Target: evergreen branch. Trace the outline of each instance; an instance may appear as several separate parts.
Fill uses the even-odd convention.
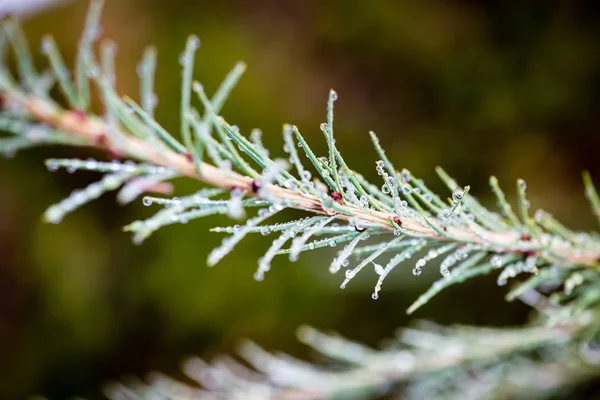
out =
[[[43,42],[43,51],[49,58],[50,69],[67,101],[66,109],[51,97],[47,76],[34,71],[26,41],[16,21],[4,21],[2,33],[7,36],[16,56],[18,77],[13,77],[5,63],[0,64],[0,93],[3,99],[0,126],[10,136],[0,139],[0,150],[7,155],[24,148],[45,144],[61,144],[92,147],[105,150],[109,156],[134,160],[139,163],[107,163],[75,160],[49,160],[47,168],[88,169],[107,174],[104,178],[49,208],[45,215],[48,222],[59,222],[64,215],[107,191],[121,188],[118,201],[126,203],[147,191],[169,192],[167,181],[178,176],[184,176],[219,189],[211,194],[201,191],[179,199],[164,199],[162,205],[171,205],[143,221],[136,221],[126,227],[138,244],[162,226],[214,214],[225,214],[237,219],[245,218],[245,208],[259,208],[257,216],[249,216],[244,225],[218,229],[231,234],[209,257],[209,265],[219,262],[248,233],[282,232],[259,262],[256,279],[262,279],[275,255],[287,254],[295,261],[301,252],[347,243],[330,265],[330,271],[334,273],[349,266],[349,256],[356,255],[362,259],[356,267],[346,269],[343,287],[365,266],[372,264],[379,277],[372,297],[377,299],[384,279],[400,262],[408,260],[425,248],[428,252],[414,263],[413,274],[418,276],[429,261],[444,255],[440,270],[443,277],[410,308],[410,313],[424,304],[442,289],[470,278],[499,270],[498,285],[521,273],[535,274],[510,293],[521,293],[523,288],[564,287],[564,294],[556,294],[555,299],[570,304],[570,312],[579,312],[600,302],[599,281],[600,240],[597,235],[571,231],[540,209],[531,218],[523,179],[517,182],[518,216],[512,209],[494,176],[489,180],[503,216],[482,206],[469,192],[469,186],[461,186],[440,168],[435,169],[452,193],[446,202],[407,170],[396,170],[374,133],[370,133],[377,155],[376,170],[383,180],[382,186],[371,183],[351,169],[336,147],[333,133],[334,103],[339,96],[331,89],[327,103],[327,122],[321,126],[328,145],[328,157],[319,157],[311,149],[297,127],[285,125],[283,131],[284,149],[297,173],[289,172],[287,161],[270,157],[256,130],[248,140],[235,125],[228,124],[219,113],[227,97],[245,69],[244,63],[237,64],[211,99],[200,83],[193,81],[193,58],[200,41],[192,35],[181,58],[182,70],[180,121],[180,141],[154,119],[155,96],[153,86],[156,58],[154,49],[146,50],[139,66],[141,107],[131,99],[116,92],[114,78],[114,46],[110,41],[101,43],[100,61],[96,60],[92,47],[97,38],[102,1],[94,0],[91,6],[77,56],[72,80],[54,41],[48,37]],[[307,211],[312,217],[281,224],[263,224],[266,219],[286,208]],[[89,110],[90,83],[99,87],[104,111],[101,117]],[[600,201],[588,174],[584,174],[586,192],[595,214],[599,215]],[[295,147],[297,143],[316,171],[315,178],[303,164]],[[375,238],[378,244],[358,246],[366,238]],[[160,204],[158,199],[144,198],[144,204]],[[310,242],[311,236],[328,236]],[[334,219],[344,225],[334,227]],[[544,273],[558,269],[561,273]],[[202,105],[203,116],[196,105]],[[282,248],[290,240],[291,247]]]

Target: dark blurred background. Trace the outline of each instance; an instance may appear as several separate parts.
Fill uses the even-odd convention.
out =
[[[334,87],[341,97],[336,104],[336,141],[352,167],[377,180],[367,130],[376,130],[396,166],[408,168],[442,193],[447,193],[432,170],[438,163],[489,205],[494,205],[487,188],[487,176],[496,174],[512,198],[515,179],[524,177],[533,206],[546,209],[575,229],[594,228],[580,182],[580,170],[588,168],[599,183],[600,15],[596,1],[515,2],[511,1],[377,1],[108,0],[103,17],[104,35],[119,42],[118,91],[134,95],[138,92],[135,68],[144,46],[155,43],[159,51],[157,118],[170,130],[177,131],[180,65],[176,62],[189,33],[202,38],[195,76],[212,92],[237,60],[246,60],[249,69],[222,113],[246,133],[256,126],[263,129],[265,142],[280,149],[282,122],[296,123],[318,153],[327,149],[318,126],[324,119],[328,88]],[[234,352],[239,339],[248,337],[267,347],[310,358],[310,352],[295,341],[294,331],[301,324],[309,324],[374,345],[410,320],[403,310],[439,276],[435,264],[419,277],[412,276],[413,262],[398,268],[386,281],[379,300],[370,299],[376,276],[367,271],[341,291],[342,275],[331,276],[326,269],[335,252],[330,248],[306,255],[297,263],[278,258],[262,283],[252,280],[257,260],[268,247],[270,237],[250,237],[213,269],[204,265],[208,253],[223,236],[207,232],[210,226],[232,224],[222,217],[166,228],[138,247],[120,228],[132,220],[149,216],[154,211],[138,203],[125,207],[116,207],[113,196],[106,196],[67,217],[59,226],[43,224],[40,217],[46,207],[97,178],[94,174],[49,173],[43,165],[44,158],[102,156],[92,152],[63,148],[31,150],[12,160],[0,160],[0,399],[13,399],[37,393],[56,400],[76,395],[101,399],[101,386],[108,381],[158,370],[177,375],[181,359],[190,353],[209,358],[221,352]],[[415,315],[440,322],[504,325],[524,323],[529,311],[523,304],[503,302],[504,288],[496,288],[494,276],[469,282],[442,294]],[[36,52],[42,33],[54,33],[67,59],[73,60],[88,1],[80,0],[27,17],[23,23]],[[199,185],[182,180],[177,183],[177,194],[192,193]]]

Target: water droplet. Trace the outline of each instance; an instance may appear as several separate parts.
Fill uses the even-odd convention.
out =
[[[451,215],[451,211],[450,209],[446,209],[444,210],[438,214],[438,217],[444,221],[448,221],[450,219]]]
[[[200,41],[198,37],[194,35],[190,35],[188,39],[188,42],[191,48],[195,50],[200,46]]]
[[[418,276],[422,273],[422,270],[419,268],[414,268],[412,271],[413,275]]]
[[[263,281],[264,279],[264,273],[260,272],[261,271],[256,271],[254,274],[254,279],[257,281]]]
[[[534,215],[534,218],[537,223],[541,223],[543,221],[544,217],[544,213],[543,211],[538,209],[538,211],[537,209]]]
[[[184,52],[182,53],[181,53],[178,60],[180,65],[184,66],[188,61],[188,57],[186,53]]]
[[[94,66],[91,66],[87,68],[86,75],[89,79],[93,79],[97,78],[100,74],[100,71],[98,67]]]
[[[338,99],[338,95],[336,91],[332,89],[331,88],[330,95],[332,100],[335,101]]]
[[[373,295],[371,296],[373,300],[377,300],[378,298],[378,294],[375,292],[371,294]]]
[[[148,206],[152,205],[153,202],[151,198],[147,197],[144,197],[142,200],[142,202],[144,206]]]
[[[48,222],[55,224],[57,224],[61,222],[64,215],[60,207],[56,206],[51,206],[45,213],[45,217]]]
[[[456,203],[463,199],[464,193],[462,190],[455,190],[452,195],[452,201]]]
[[[411,177],[410,173],[406,170],[402,170],[401,175],[402,181],[405,182],[410,182],[411,178]]]
[[[356,272],[353,270],[346,270],[345,275],[347,279],[351,279],[355,276]]]
[[[374,262],[372,262],[372,263],[374,267],[375,273],[378,275],[382,275],[384,273],[384,269],[381,265]]]
[[[500,256],[496,255],[490,259],[490,264],[495,267],[499,267],[502,266],[502,259]]]
[[[51,39],[48,37],[46,36],[42,38],[41,45],[41,53],[45,55],[47,55],[51,52],[52,46]]]

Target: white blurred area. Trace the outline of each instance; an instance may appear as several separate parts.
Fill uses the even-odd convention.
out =
[[[8,15],[13,15],[24,16],[31,15],[58,4],[64,2],[64,0],[0,0],[0,17]]]

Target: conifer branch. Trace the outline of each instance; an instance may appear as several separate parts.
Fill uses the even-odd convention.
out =
[[[498,285],[523,272],[533,275],[510,293],[562,284],[564,292],[556,297],[572,305],[573,310],[585,309],[600,301],[599,279],[600,243],[599,235],[571,231],[541,209],[530,215],[524,180],[517,181],[518,212],[514,212],[494,176],[489,180],[502,214],[487,209],[470,194],[470,186],[461,186],[439,167],[435,169],[452,194],[446,202],[406,169],[398,170],[387,156],[374,132],[369,132],[377,155],[376,170],[383,181],[381,186],[368,182],[350,167],[336,147],[333,125],[334,104],[339,95],[332,89],[327,102],[327,122],[320,125],[328,145],[328,157],[316,156],[296,126],[283,126],[284,149],[297,173],[290,172],[288,162],[270,157],[256,130],[249,139],[219,115],[224,102],[245,69],[244,63],[237,64],[211,99],[193,78],[194,56],[200,40],[190,35],[180,60],[182,71],[180,126],[181,141],[164,129],[153,117],[156,102],[153,86],[156,53],[152,47],[145,52],[139,65],[141,104],[116,92],[113,68],[116,46],[108,41],[101,42],[99,61],[94,52],[102,1],[92,1],[75,63],[73,80],[52,38],[45,37],[41,49],[48,58],[50,70],[40,74],[35,70],[25,38],[15,20],[2,23],[2,43],[10,43],[17,59],[18,80],[4,61],[0,64],[1,126],[10,136],[0,139],[0,150],[7,155],[34,145],[55,144],[92,147],[105,150],[110,157],[132,160],[123,163],[73,160],[47,160],[48,169],[87,169],[105,173],[105,177],[47,209],[45,220],[58,224],[66,214],[107,191],[121,188],[117,199],[124,204],[149,191],[167,192],[168,180],[181,175],[218,188],[175,199],[144,197],[144,204],[163,205],[164,209],[144,221],[135,221],[124,229],[131,231],[137,244],[162,226],[214,214],[225,214],[237,219],[245,217],[246,208],[259,208],[257,216],[248,218],[245,225],[219,229],[232,235],[208,256],[209,265],[217,263],[248,233],[282,232],[259,262],[255,278],[261,281],[275,256],[286,254],[294,261],[301,252],[346,243],[329,267],[332,274],[346,267],[342,289],[365,267],[372,265],[379,277],[372,298],[378,298],[385,277],[398,265],[425,251],[411,270],[417,276],[429,262],[444,255],[440,268],[441,278],[407,310],[412,313],[444,288],[482,274],[499,270]],[[286,208],[304,210],[313,216],[281,224],[264,224],[265,220]],[[97,85],[104,108],[102,117],[90,110],[90,84]],[[584,175],[586,193],[596,215],[600,209],[600,200],[588,174]],[[55,82],[62,91],[66,105],[60,105],[49,93]],[[296,145],[304,152],[317,176],[301,162]],[[363,257],[355,268],[348,268],[350,255]],[[363,240],[378,239],[370,245],[362,245]]]

